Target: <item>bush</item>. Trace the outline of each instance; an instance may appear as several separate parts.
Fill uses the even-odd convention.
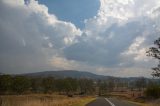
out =
[[[160,86],[156,85],[152,85],[152,86],[147,87],[146,92],[145,92],[147,97],[158,98],[160,97]]]
[[[12,81],[12,77],[8,75],[1,75],[0,78],[0,94],[4,94],[11,91]]]
[[[17,76],[13,78],[12,88],[13,92],[15,92],[19,94],[20,94],[28,90],[29,90],[31,83],[30,85],[30,80],[28,78],[21,76]]]

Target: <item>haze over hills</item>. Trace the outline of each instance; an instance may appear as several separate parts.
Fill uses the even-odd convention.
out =
[[[142,78],[140,77],[126,77],[128,76],[121,78],[123,77],[108,76],[103,75],[99,75],[89,72],[84,71],[68,70],[60,70],[58,71],[47,71],[39,72],[31,73],[21,74],[17,74],[20,75],[30,77],[47,77],[62,78],[66,78],[68,77],[75,78],[79,79],[80,78],[97,79],[103,79],[101,80],[112,78],[116,78],[124,80],[131,80],[129,81],[135,80],[139,78]],[[148,79],[147,77],[146,79]]]
[[[60,71],[49,71],[39,72],[33,73],[21,74],[19,75],[34,77],[48,77],[63,78],[69,77],[74,78],[82,78],[97,79],[105,79],[111,77],[109,76],[99,75],[88,72],[83,71],[69,70],[64,70]]]

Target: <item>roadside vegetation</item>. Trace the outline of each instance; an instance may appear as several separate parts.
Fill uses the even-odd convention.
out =
[[[2,102],[0,106],[86,106],[84,105],[94,99],[93,97],[78,97],[70,98],[62,95],[52,94],[53,95],[49,94],[31,94],[29,95],[13,95],[1,96],[1,98]]]
[[[160,85],[159,80],[155,79],[148,79],[141,77],[142,78],[130,79],[123,79],[119,78],[111,77],[107,79],[100,80],[96,79],[89,79],[85,78],[81,79],[69,78],[63,78],[59,79],[52,77],[46,77],[42,78],[36,77],[16,76],[6,75],[1,75],[0,78],[0,103],[4,105],[1,106],[12,106],[13,102],[18,101],[15,103],[19,104],[23,103],[26,104],[22,106],[33,106],[31,105],[37,102],[37,103],[42,104],[38,106],[40,106],[44,104],[52,104],[52,105],[53,106],[57,106],[55,105],[57,104],[53,105],[55,103],[62,104],[64,103],[68,105],[82,106],[92,100],[97,96],[110,96],[119,97],[128,100],[144,103],[148,101],[149,100],[153,100],[157,98],[159,98],[159,93],[156,92],[159,91],[159,87]],[[15,105],[13,106],[18,106],[19,105]]]
[[[0,78],[0,94],[3,95],[12,94],[10,95],[16,94],[20,95],[21,94],[42,93],[46,94],[49,93],[57,93],[61,95],[66,95],[70,97],[71,97],[74,95],[90,95],[94,94],[95,89],[95,85],[93,80],[89,79],[77,79],[71,78],[55,79],[54,77],[36,78],[21,76],[2,75],[1,75]]]

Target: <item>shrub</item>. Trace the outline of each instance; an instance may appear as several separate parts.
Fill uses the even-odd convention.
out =
[[[25,91],[29,90],[30,86],[30,80],[28,78],[21,76],[17,76],[13,78],[12,88],[13,92],[15,92],[19,94],[23,93]]]
[[[146,92],[145,92],[147,97],[158,98],[160,97],[160,86],[156,85],[152,85],[152,86],[147,87]]]

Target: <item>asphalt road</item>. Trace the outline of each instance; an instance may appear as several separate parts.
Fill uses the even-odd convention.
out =
[[[134,104],[127,101],[121,100],[119,100],[115,98],[102,98],[100,97],[95,100],[87,104],[86,106],[140,106],[135,104]]]

